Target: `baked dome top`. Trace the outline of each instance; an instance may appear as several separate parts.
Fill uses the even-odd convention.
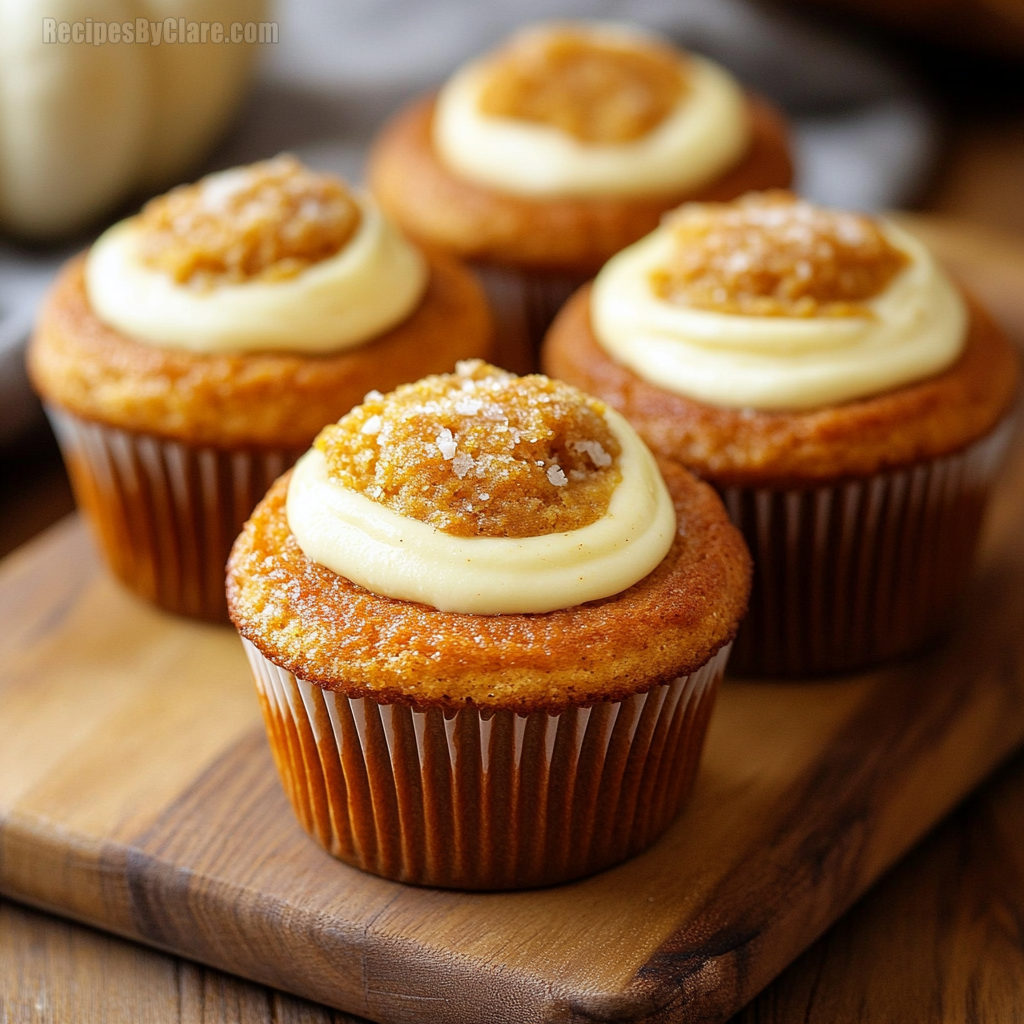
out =
[[[910,258],[887,238],[876,220],[857,213],[814,206],[782,189],[748,195],[733,203],[689,204],[665,218],[675,243],[668,264],[651,273],[653,289],[661,298],[694,308],[741,315],[780,317],[843,317],[872,315],[865,302],[879,295],[908,263]]]
[[[895,224],[844,211],[821,208],[782,191],[744,197],[730,204],[684,204],[647,237],[614,255],[597,275],[590,298],[594,335],[610,356],[659,388],[717,406],[761,411],[821,409],[883,392],[932,376],[953,364],[964,349],[968,316],[961,295],[924,244]]]
[[[608,34],[601,36],[568,23],[545,32],[521,33],[490,58],[489,71],[480,95],[480,109],[484,114],[534,122],[556,128],[584,142],[604,144],[629,142],[646,134],[669,115],[687,90],[685,56],[654,37],[622,40]]]
[[[733,637],[747,605],[751,560],[714,490],[675,465],[661,466],[676,511],[678,530],[667,555],[648,576],[614,596],[552,612],[481,615],[439,611],[422,604],[379,596],[305,557],[290,530],[285,510],[288,476],[280,478],[257,508],[234,546],[228,567],[228,600],[231,616],[240,633],[277,664],[325,688],[377,700],[427,706],[556,710],[626,697],[697,669]]]
[[[719,484],[801,486],[838,477],[871,474],[954,453],[988,433],[1012,406],[1017,389],[1020,362],[1013,345],[985,310],[968,295],[969,326],[963,354],[953,365],[931,377],[872,396],[818,409],[773,412],[722,407],[665,390],[612,358],[598,342],[592,329],[589,284],[570,299],[548,332],[541,354],[545,371],[599,396],[627,417],[658,457],[676,460]]]
[[[519,377],[478,360],[460,362],[455,374],[430,376],[386,395],[372,391],[358,408],[322,431],[314,445],[325,454],[329,478],[394,510],[456,536],[527,537],[578,529],[603,517],[621,475],[617,463],[621,448],[604,415],[604,404],[567,385],[539,375]]]
[[[469,180],[449,168],[433,145],[438,106],[435,97],[424,98],[401,112],[382,130],[370,153],[367,169],[368,183],[385,210],[411,237],[444,247],[467,258],[575,273],[594,273],[613,254],[655,228],[664,212],[687,200],[727,200],[748,191],[787,185],[792,177],[787,130],[781,115],[760,99],[747,96],[747,115],[752,131],[749,149],[712,181],[644,196],[525,196]]]
[[[460,359],[489,354],[493,322],[481,287],[463,266],[439,253],[428,254],[430,274],[424,299],[406,320],[363,346],[315,356],[292,352],[225,353],[210,355],[146,344],[103,322],[90,305],[84,281],[84,255],[73,259],[62,270],[42,306],[27,356],[32,381],[44,398],[86,418],[118,427],[215,447],[239,446],[305,449],[323,426],[356,405],[371,388],[391,388],[403,380],[453,366]]]
[[[201,289],[224,283],[238,284],[254,280],[284,280],[295,276],[308,267],[338,253],[355,234],[361,219],[360,207],[343,181],[335,176],[313,172],[289,154],[207,176],[194,184],[182,185],[148,202],[137,219],[140,257],[151,268],[162,271],[177,283]]]

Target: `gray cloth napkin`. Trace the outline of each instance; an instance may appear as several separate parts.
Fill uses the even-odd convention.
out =
[[[368,143],[383,120],[414,95],[439,84],[463,60],[487,48],[521,25],[549,18],[599,18],[637,22],[663,32],[682,45],[707,54],[730,68],[745,84],[781,104],[794,122],[799,191],[820,203],[869,210],[901,206],[912,200],[931,163],[936,139],[934,116],[907,76],[895,65],[861,46],[788,15],[741,0],[488,0],[281,0],[275,15],[280,24],[279,44],[265,46],[262,70],[233,130],[202,171],[240,164],[288,149],[316,167],[359,180]],[[67,251],[30,254],[0,244],[0,445],[18,434],[38,411],[28,392],[21,362],[24,341],[38,298]]]

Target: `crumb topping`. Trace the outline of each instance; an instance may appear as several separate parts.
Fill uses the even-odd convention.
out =
[[[687,87],[685,67],[677,51],[652,41],[643,45],[611,44],[584,33],[567,29],[552,33],[521,36],[498,55],[480,98],[480,109],[486,114],[548,124],[590,144],[617,144],[633,141],[651,131],[676,107]]]
[[[621,476],[618,464],[621,449],[604,416],[605,405],[570,386],[540,375],[519,377],[477,359],[460,362],[454,374],[431,376],[386,395],[371,391],[360,406],[321,432],[314,445],[326,455],[329,477],[403,515],[425,522],[450,535],[467,537],[528,537],[573,530],[589,525],[604,515]]]
[[[782,190],[745,196],[730,204],[685,205],[667,219],[676,242],[671,264],[650,274],[654,294],[673,303],[724,313],[758,316],[825,317],[872,316],[865,302],[880,294],[909,261],[907,255],[889,242],[876,222],[867,216],[819,208]]]
[[[270,160],[207,176],[194,184],[182,186],[150,201],[138,216],[140,254],[145,263],[169,275],[176,282],[201,289],[256,280],[284,280],[295,276],[306,268],[339,252],[353,236],[360,222],[360,209],[343,182],[335,177],[310,171],[292,156],[283,155]]]

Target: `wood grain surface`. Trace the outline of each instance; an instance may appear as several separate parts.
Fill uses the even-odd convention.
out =
[[[734,1018],[732,1024],[878,1024],[883,1021],[922,1024],[1000,1024],[1024,1019],[1024,834],[1024,756],[1019,755],[873,888],[858,904]],[[14,904],[0,901],[0,1020],[7,1024],[292,1024],[362,1024],[358,1018]]]
[[[869,895],[802,956],[734,1020],[733,1024],[896,1024],[1007,1024],[1024,1020],[1024,814],[1024,758],[1019,757],[944,823],[931,838],[880,882]]]
[[[997,500],[980,570],[957,630],[944,646],[919,659],[856,678],[796,684],[730,683],[723,689],[695,798],[655,848],[621,867],[571,886],[516,894],[466,894],[408,888],[359,873],[329,858],[301,832],[285,802],[272,766],[237,638],[229,630],[170,618],[137,603],[100,571],[80,524],[69,520],[10,558],[0,574],[0,730],[0,890],[18,898],[358,1014],[382,1021],[578,1020],[722,1020],[745,1003],[849,906],[876,878],[1024,737],[1024,534],[1024,452],[1019,442]]]
[[[248,1024],[362,1024],[355,1018],[193,963],[171,957],[103,933],[0,900],[0,1020],[5,1024]]]
[[[0,880],[0,890],[137,938],[385,1020],[720,1020],[756,992],[1021,738],[1024,728],[1024,451],[1019,441],[991,521],[978,580],[957,632],[940,651],[880,673],[836,682],[780,686],[726,685],[696,798],[662,843],[630,865],[563,889],[506,896],[469,896],[397,887],[331,862],[297,830],[275,781],[236,640],[228,631],[167,619],[136,604],[98,571],[78,524],[65,524],[0,569]],[[977,803],[969,806],[743,1013],[742,1021],[999,1020],[1019,1018],[1024,875],[1018,838],[1024,819],[1024,764]],[[0,1020],[348,1021],[352,1018],[5,903],[0,905]],[[1003,260],[967,267],[1010,313],[1021,308]],[[953,253],[963,252],[962,238],[941,235]]]

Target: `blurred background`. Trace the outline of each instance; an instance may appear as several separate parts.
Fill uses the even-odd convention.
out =
[[[552,17],[610,18],[640,22],[724,63],[746,84],[782,105],[794,124],[799,190],[819,202],[868,210],[899,209],[929,213],[918,225],[956,258],[971,254],[976,279],[1013,331],[1024,334],[1012,304],[999,302],[1024,276],[1024,8],[1022,0],[765,0],[502,0],[284,0],[268,5],[258,0],[0,0],[0,554],[10,550],[72,509],[72,499],[55,445],[25,378],[21,357],[37,303],[60,263],[113,221],[132,212],[151,195],[206,172],[291,150],[312,166],[359,180],[367,144],[383,120],[410,97],[441,82],[457,65],[524,23]],[[276,42],[154,46],[42,44],[41,21],[128,20],[135,17],[274,22]]]
[[[1024,344],[1024,0],[597,0],[277,0],[26,0],[0,0],[0,556],[12,550],[74,508],[55,442],[24,376],[23,352],[38,302],[60,263],[110,224],[165,188],[213,170],[291,150],[311,165],[359,180],[367,144],[383,120],[414,94],[438,84],[459,63],[521,24],[553,16],[627,19],[649,25],[727,65],[741,80],[783,106],[795,127],[799,190],[821,202],[870,210],[901,210]],[[892,921],[928,920],[932,905],[954,940],[991,932],[991,944],[965,942],[966,962],[979,950],[993,968],[970,976],[969,1016],[943,1019],[987,1019],[974,1011],[987,977],[1009,992],[1016,982],[1004,965],[1020,962],[1020,829],[1024,816],[1024,763],[1018,758],[997,784],[968,804],[928,845],[808,953],[740,1021],[783,1020],[786,1005],[800,1003],[804,985],[842,996],[842,1007],[872,1006],[857,974],[846,970],[860,948],[887,958]],[[195,965],[176,962],[0,900],[0,976],[56,992],[71,975],[100,1005],[145,1005],[149,992],[169,984],[183,1006],[183,993],[203,991],[202,1020],[228,1019],[232,999],[245,1019],[264,1019],[246,1000],[273,998],[273,1019],[342,1020],[278,995],[267,997]],[[137,17],[277,23],[277,41],[226,46],[43,45],[40,21],[126,20]],[[937,941],[921,948],[921,963],[876,970],[886,1010],[893,1003],[885,979],[916,967],[918,980],[943,966]],[[135,989],[107,992],[107,967],[112,978]],[[819,1019],[836,1019],[826,1001]]]

